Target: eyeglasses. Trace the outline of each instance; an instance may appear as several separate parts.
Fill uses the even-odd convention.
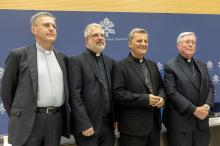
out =
[[[100,36],[103,37],[104,37],[104,33],[93,33],[95,34],[91,34],[90,36],[95,37],[95,38]]]
[[[183,43],[187,45],[190,45],[190,43],[193,47],[194,45],[195,47],[196,43],[197,42],[188,40],[186,41],[180,42],[178,43]]]

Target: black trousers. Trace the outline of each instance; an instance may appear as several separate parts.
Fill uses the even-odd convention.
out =
[[[167,131],[168,140],[169,146],[207,146],[209,145],[210,135],[209,129],[205,130],[195,129],[197,130],[195,130],[191,132],[181,132],[171,131]]]
[[[60,146],[60,142],[63,129],[63,125],[64,123],[63,121],[64,117],[62,112],[59,112],[55,114],[38,113],[37,112],[36,117],[34,125],[30,136],[24,146]]]
[[[75,139],[77,146],[114,146],[115,138],[113,130],[113,125],[110,124],[109,118],[104,118],[103,121],[100,132],[93,135],[89,137],[86,137],[80,134],[81,135],[74,135],[75,137]]]
[[[152,129],[152,131],[148,134],[144,136],[138,136],[122,134],[120,136],[119,142],[120,140],[120,146],[160,146],[160,130],[156,125],[155,123],[154,126]]]

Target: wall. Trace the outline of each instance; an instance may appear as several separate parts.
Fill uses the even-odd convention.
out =
[[[0,0],[0,9],[6,9],[29,10],[48,10],[71,11],[94,11],[117,12],[143,12],[164,13],[183,13],[206,14],[220,14],[220,0],[210,0],[212,1],[206,0]]]

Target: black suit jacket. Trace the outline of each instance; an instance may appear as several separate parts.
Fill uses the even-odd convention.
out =
[[[154,124],[158,127],[158,130],[160,130],[161,126],[160,109],[151,107],[149,104],[149,97],[150,91],[145,81],[144,75],[140,69],[139,65],[130,54],[127,58],[121,61],[117,62],[114,68],[113,77],[113,93],[114,101],[116,102],[117,106],[120,133],[126,134],[130,135],[143,136],[147,134],[151,131]],[[149,71],[150,76],[153,85],[154,95],[158,95],[164,98],[163,82],[159,71],[156,64],[152,60],[145,59],[145,62]],[[154,113],[156,117],[154,121]]]
[[[204,120],[200,120],[193,115],[192,107],[201,106],[204,104],[208,104],[212,107],[213,106],[214,92],[214,88],[210,80],[206,66],[206,65],[195,59],[194,60],[195,64],[197,67],[201,75],[201,85],[196,84],[196,81],[188,67],[184,59],[179,55],[178,57],[169,61],[165,66],[164,71],[165,71],[164,76],[164,80],[165,88],[167,96],[167,102],[164,110],[163,119],[164,123],[168,130],[172,130],[182,132],[190,132],[194,130],[198,124],[199,129],[206,129],[209,127],[208,122],[208,117]]]
[[[104,111],[104,86],[103,86],[99,75],[96,61],[94,57],[88,49],[85,52],[77,56],[70,58],[68,68],[69,75],[70,101],[72,120],[72,131],[76,136],[76,134],[81,135],[82,131],[83,131],[91,127],[93,127],[95,131],[95,134],[98,134],[100,130],[102,124]],[[104,63],[105,71],[106,69],[107,78],[110,90],[111,90],[111,76],[112,68],[114,61],[110,58],[104,55],[103,54]],[[112,110],[110,114],[113,114]],[[112,124],[113,127],[113,121]],[[111,100],[112,103],[112,99]]]
[[[37,50],[35,45],[31,46],[20,48],[12,50],[7,58],[5,68],[4,74],[2,80],[2,90],[1,94],[4,106],[9,117],[9,127],[8,131],[9,137],[9,142],[13,145],[23,145],[28,138],[32,130],[34,123],[36,115],[37,100],[38,92],[38,81],[37,58]],[[66,100],[65,104],[66,108],[66,116],[65,120],[66,122],[63,135],[69,136],[69,113],[70,113],[68,105],[68,98],[69,94],[68,90],[67,75],[65,60],[65,56],[60,53],[55,52],[56,57],[63,73],[64,87],[64,91]]]

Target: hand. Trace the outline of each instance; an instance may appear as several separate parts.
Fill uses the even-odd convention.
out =
[[[164,104],[164,99],[163,98],[158,96],[160,99],[155,105],[152,105],[158,108],[161,108]]]
[[[158,96],[156,96],[152,94],[150,94],[149,97],[149,105],[153,106],[157,105],[155,104],[158,103],[160,101],[160,97]]]
[[[114,127],[115,129],[118,128],[118,122],[114,122]]]
[[[82,132],[82,136],[83,135],[87,137],[92,136],[95,132],[92,126],[91,128],[87,129]]]
[[[205,107],[209,112],[210,108],[210,105],[206,104],[204,104],[203,107]]]
[[[207,117],[209,113],[209,110],[206,106],[202,105],[204,106],[196,107],[196,108],[195,112],[193,114],[198,118],[201,120],[203,120]]]

